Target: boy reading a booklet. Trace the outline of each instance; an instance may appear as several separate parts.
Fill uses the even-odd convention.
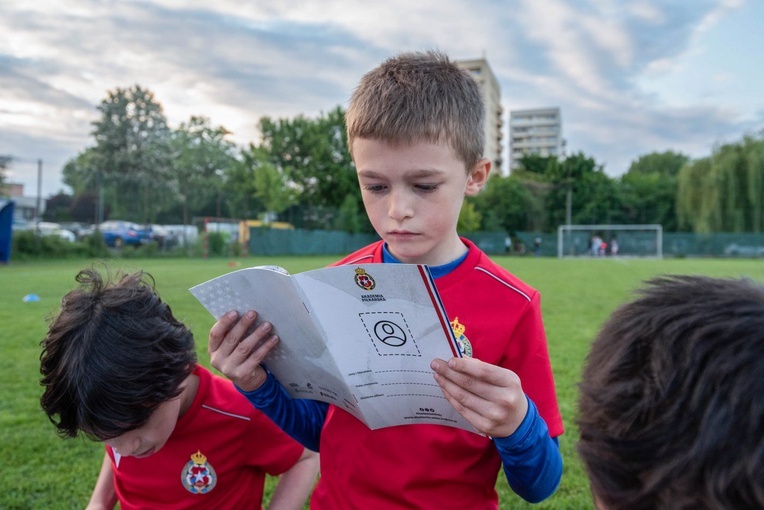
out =
[[[523,498],[536,503],[555,492],[563,470],[556,438],[564,431],[556,399],[538,292],[490,260],[477,246],[457,234],[456,225],[464,197],[477,194],[485,184],[492,164],[484,157],[484,109],[478,85],[471,75],[440,52],[404,53],[389,59],[363,77],[350,101],[346,116],[349,148],[355,164],[366,212],[381,240],[346,257],[336,264],[417,263],[429,265],[464,357],[432,360],[433,377],[450,403],[480,434],[446,426],[417,424],[371,430],[340,408],[310,400],[289,398],[278,382],[260,364],[276,343],[279,325],[263,322],[251,333],[247,333],[256,320],[256,311],[226,314],[211,328],[209,348],[213,365],[230,378],[249,400],[305,446],[321,451],[321,477],[311,498],[311,508],[497,508],[496,477],[502,465],[511,488]]]
[[[113,509],[118,501],[122,510],[140,508],[184,508],[261,509],[266,473],[281,476],[270,502],[269,509],[301,509],[314,484],[318,470],[318,455],[296,443],[242,397],[228,380],[214,375],[197,363],[192,333],[175,316],[154,290],[150,275],[138,271],[111,283],[94,270],[85,269],[76,276],[81,287],[68,293],[62,300],[60,313],[52,321],[42,345],[41,366],[43,391],[41,406],[63,437],[76,437],[80,432],[105,444],[106,453],[87,509]]]

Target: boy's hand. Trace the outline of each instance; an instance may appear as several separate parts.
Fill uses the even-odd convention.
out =
[[[257,316],[254,311],[249,311],[239,319],[237,311],[231,311],[219,319],[210,330],[208,350],[210,354],[212,366],[221,372],[243,391],[252,391],[260,387],[266,379],[266,372],[260,364],[278,341],[278,336],[270,334],[272,327],[270,323],[264,322],[247,336],[247,332],[255,322]]]
[[[440,386],[445,397],[458,412],[480,432],[492,437],[508,437],[520,426],[527,412],[528,404],[519,377],[512,371],[472,358],[452,358],[447,362],[437,358],[430,364],[435,373],[434,378]]]

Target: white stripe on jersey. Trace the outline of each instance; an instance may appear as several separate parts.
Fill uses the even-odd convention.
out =
[[[515,291],[521,295],[530,302],[531,298],[524,292],[505,281],[488,270],[479,266],[474,268],[483,272],[490,276],[509,288]]]
[[[210,406],[203,403],[202,407],[211,411],[228,416],[248,421],[251,421],[249,417],[235,414],[224,411]]]

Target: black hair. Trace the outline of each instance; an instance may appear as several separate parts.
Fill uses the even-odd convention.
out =
[[[45,390],[40,400],[42,408],[63,437],[75,437],[79,431],[96,440],[109,439],[144,425],[158,405],[180,395],[183,381],[193,372],[196,358],[192,333],[174,317],[169,306],[161,300],[155,289],[153,277],[143,271],[122,275],[113,284],[94,269],[84,269],[77,274],[76,281],[81,285],[64,296],[59,314],[49,322],[49,329],[41,344],[41,383]]]

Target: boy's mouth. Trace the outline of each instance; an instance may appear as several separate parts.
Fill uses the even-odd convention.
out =
[[[413,232],[408,231],[397,230],[388,232],[388,235],[394,237],[411,237],[416,235],[418,235]]]

